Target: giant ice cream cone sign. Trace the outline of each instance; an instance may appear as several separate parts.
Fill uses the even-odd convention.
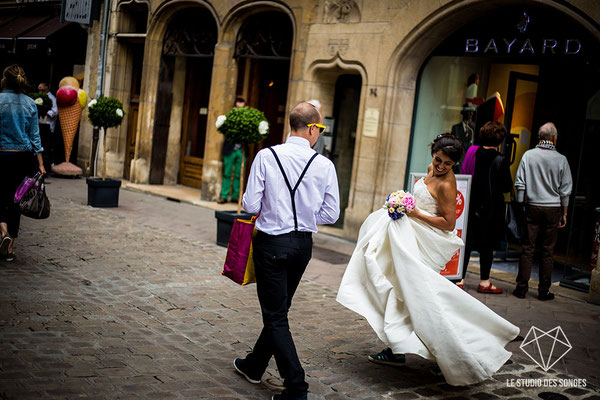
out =
[[[80,89],[78,81],[72,77],[65,77],[60,81],[58,90],[56,94],[56,98],[58,109],[58,114],[64,143],[65,157],[65,162],[53,167],[52,171],[61,175],[78,175],[83,172],[79,167],[69,162],[70,157],[73,147],[74,138],[77,133],[82,112],[82,109],[85,105],[85,99],[82,106],[80,99],[83,95],[86,100],[87,98],[84,91]]]
[[[69,106],[59,106],[58,109],[59,119],[61,127],[64,143],[65,157],[65,161],[68,162],[71,154],[74,140],[79,124],[82,112],[79,102],[77,102]]]

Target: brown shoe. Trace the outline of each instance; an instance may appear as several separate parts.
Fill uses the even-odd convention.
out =
[[[224,204],[228,201],[227,200],[223,198],[219,198],[216,202],[219,204]]]

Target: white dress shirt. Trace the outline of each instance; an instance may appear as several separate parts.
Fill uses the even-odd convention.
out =
[[[290,192],[275,158],[269,149],[265,148],[258,153],[252,165],[246,190],[243,196],[242,204],[247,212],[260,214],[256,221],[256,229],[271,235],[278,235],[294,231],[294,220]],[[305,232],[317,232],[317,224],[331,224],[337,221],[339,214],[339,191],[336,172],[333,164],[328,158],[319,155],[313,160],[295,193],[295,201],[298,224],[298,230]],[[310,148],[309,140],[295,136],[290,136],[285,143],[273,147],[287,175],[290,185],[294,187],[309,160],[316,152]]]

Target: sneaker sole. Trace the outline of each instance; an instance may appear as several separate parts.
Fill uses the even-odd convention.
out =
[[[382,365],[392,366],[397,367],[405,365],[405,362],[394,362],[378,360],[370,356],[368,356],[368,360],[371,362]]]
[[[258,384],[262,382],[259,380],[255,380],[251,378],[245,373],[241,370],[239,369],[235,363],[235,361],[234,359],[233,365],[236,372],[240,374],[249,382],[253,384]]]
[[[0,246],[0,257],[6,257],[8,254],[8,247],[10,243],[11,239],[7,236],[5,236],[5,237],[1,239]]]

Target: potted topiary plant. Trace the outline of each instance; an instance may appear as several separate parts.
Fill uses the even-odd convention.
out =
[[[217,219],[217,244],[227,246],[234,221],[238,218],[249,219],[253,214],[242,212],[241,202],[242,198],[241,194],[244,192],[244,177],[245,161],[247,157],[248,145],[263,140],[269,132],[269,125],[264,114],[260,111],[251,107],[235,107],[226,115],[222,115],[218,116],[216,123],[217,130],[225,135],[226,139],[231,143],[236,143],[242,145],[242,158],[240,180],[240,195],[238,199],[237,211],[215,211],[215,216]]]
[[[110,97],[101,97],[91,101],[88,105],[88,120],[96,127],[102,128],[103,136],[103,149],[104,153],[101,177],[87,178],[86,182],[88,186],[88,204],[97,207],[118,207],[119,189],[121,185],[121,181],[117,179],[106,178],[107,142],[107,129],[113,127],[119,126],[122,122],[125,114],[123,110],[123,105],[118,99]]]

